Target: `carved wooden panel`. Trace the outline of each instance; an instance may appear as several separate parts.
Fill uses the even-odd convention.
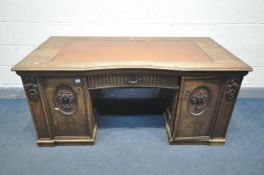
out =
[[[209,138],[211,135],[213,124],[216,119],[216,116],[219,102],[219,98],[222,94],[224,83],[224,78],[217,77],[199,78],[184,77],[182,80],[181,85],[179,98],[178,107],[174,132],[174,139],[184,138],[184,137],[193,139],[195,137],[204,137]]]
[[[191,92],[187,92],[187,95],[189,99],[188,104],[188,111],[193,115],[197,115],[197,116],[201,115],[205,112],[206,112],[210,104],[210,100],[211,96],[210,91],[207,87],[201,86],[196,88]]]
[[[51,77],[47,78],[43,78],[42,82],[45,90],[46,98],[49,110],[49,116],[51,117],[52,121],[54,136],[57,138],[62,136],[64,137],[69,136],[73,137],[74,136],[82,136],[91,137],[93,134],[93,128],[92,124],[93,116],[91,116],[92,110],[90,106],[88,111],[88,104],[92,102],[88,98],[88,91],[85,91],[86,85],[85,78],[62,78]]]
[[[76,111],[78,107],[78,103],[77,98],[75,93],[70,87],[66,86],[63,86],[58,88],[54,95],[55,95],[54,100],[55,98],[55,103],[56,107],[54,109],[59,111],[66,116],[70,116]]]

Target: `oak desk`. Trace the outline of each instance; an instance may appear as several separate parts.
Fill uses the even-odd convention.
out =
[[[186,38],[110,37],[51,37],[11,69],[21,76],[37,134],[37,145],[42,146],[47,146],[71,144],[90,144],[95,142],[97,125],[96,120],[97,114],[96,107],[93,103],[97,96],[92,97],[91,92],[96,89],[120,87],[128,87],[159,88],[159,101],[162,109],[169,141],[173,144],[196,144],[223,145],[225,141],[225,136],[243,77],[253,69],[222,47],[210,38]]]

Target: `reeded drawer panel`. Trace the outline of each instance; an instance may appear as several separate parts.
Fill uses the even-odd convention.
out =
[[[92,75],[87,77],[88,87],[90,89],[99,88],[120,87],[150,87],[171,88],[178,88],[178,81],[179,77],[175,76],[158,74],[138,73],[129,73],[125,74],[110,74]]]

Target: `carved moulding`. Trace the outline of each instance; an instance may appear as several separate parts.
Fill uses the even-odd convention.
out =
[[[64,87],[59,87],[55,93],[55,98],[54,96],[55,102],[55,106],[56,104],[55,110],[59,111],[63,114],[67,116],[71,116],[77,109],[77,99],[75,94],[73,90],[69,87],[64,86]]]
[[[226,97],[227,100],[229,101],[234,100],[237,96],[239,91],[240,85],[240,81],[239,77],[234,77],[230,79],[227,86]]]
[[[37,101],[39,98],[39,94],[36,80],[33,78],[25,78],[23,79],[25,88],[29,99],[33,101]]]
[[[197,87],[199,88],[195,88],[192,92],[188,94],[189,98],[188,103],[188,111],[193,115],[200,115],[204,114],[207,110],[209,106],[210,100],[210,92],[208,88],[204,87]]]

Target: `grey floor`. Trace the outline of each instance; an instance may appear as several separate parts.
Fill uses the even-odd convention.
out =
[[[48,174],[90,174],[99,175],[103,174],[107,175],[146,174],[156,175],[171,174],[212,174],[217,175],[236,174],[240,175],[247,174],[251,175],[255,174],[264,175],[264,100],[256,99],[239,99],[235,108],[228,132],[227,137],[227,144],[222,147],[194,146],[172,146],[167,143],[167,138],[163,123],[161,116],[104,116],[100,118],[100,127],[97,134],[96,146],[73,146],[45,148],[36,147],[34,130],[29,111],[25,100],[21,99],[19,100],[0,100],[0,175],[15,174],[35,175]]]

